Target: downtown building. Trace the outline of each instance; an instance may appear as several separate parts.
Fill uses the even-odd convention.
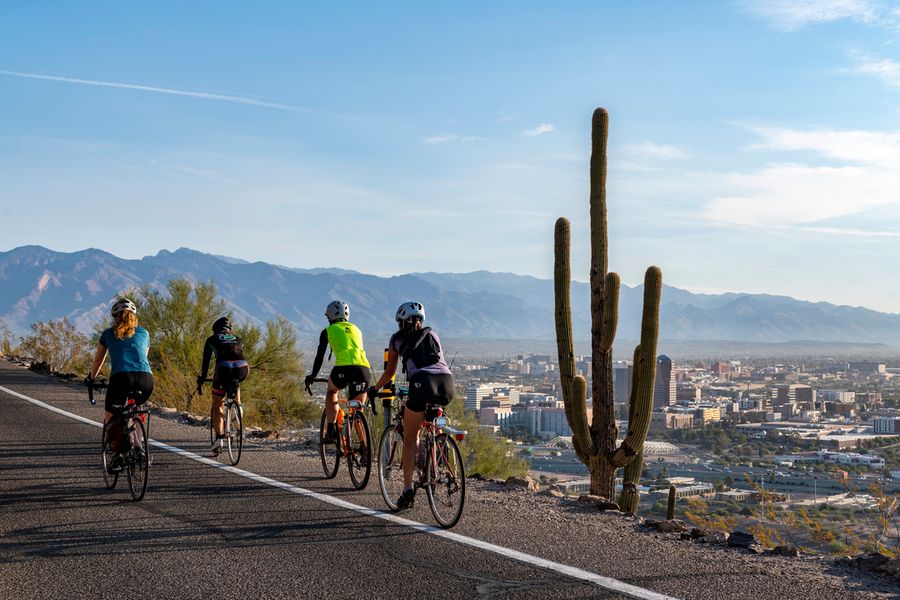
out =
[[[656,376],[654,384],[653,411],[659,411],[676,403],[677,395],[677,386],[675,377],[674,366],[671,359],[665,355],[660,355],[657,357],[656,370]]]

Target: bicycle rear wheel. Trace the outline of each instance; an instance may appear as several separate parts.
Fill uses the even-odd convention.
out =
[[[381,493],[386,504],[391,511],[399,510],[397,502],[404,489],[402,464],[403,446],[403,435],[397,431],[396,426],[391,426],[381,434],[377,458],[378,481]]]
[[[104,424],[102,429],[101,454],[103,473],[105,484],[108,489],[112,489],[116,486],[119,474],[118,472],[110,474],[107,469],[112,464],[115,454],[110,447],[107,440],[107,434],[108,424]]]
[[[359,410],[352,413],[349,418],[348,431],[349,452],[347,456],[347,464],[351,480],[355,489],[360,490],[365,488],[370,477],[372,452],[370,430],[363,411]]]
[[[454,439],[443,433],[436,436],[428,457],[429,466],[426,470],[426,492],[431,510],[440,527],[447,528],[453,527],[458,521],[462,513],[465,497],[465,478],[464,467],[460,451]]]
[[[242,414],[242,409],[241,405],[235,402],[231,402],[227,405],[225,419],[226,442],[231,465],[237,465],[240,459],[242,448],[243,433]]]
[[[330,479],[336,476],[340,464],[341,450],[340,435],[338,435],[338,439],[329,443],[325,443],[325,436],[327,429],[327,424],[326,413],[323,409],[320,425],[320,442],[319,447],[321,460],[324,473],[326,478]]]
[[[149,475],[149,444],[147,438],[147,426],[140,418],[135,418],[132,422],[134,428],[132,446],[127,455],[129,488],[132,496],[135,501],[141,500],[146,492]]]

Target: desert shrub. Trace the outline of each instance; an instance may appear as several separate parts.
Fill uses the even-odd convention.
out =
[[[92,357],[90,341],[87,336],[81,333],[66,318],[47,322],[39,321],[30,325],[31,333],[21,339],[18,351],[38,361],[47,363],[51,371],[63,373],[87,373]]]

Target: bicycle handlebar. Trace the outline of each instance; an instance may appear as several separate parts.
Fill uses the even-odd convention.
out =
[[[105,389],[108,387],[108,383],[106,379],[94,379],[86,378],[84,382],[85,385],[88,389],[88,394],[91,405],[96,405],[96,401],[93,393],[94,389]]]
[[[325,378],[315,378],[310,381],[310,383],[305,385],[305,388],[309,395],[312,395],[312,389],[311,384],[314,383],[327,383],[329,379]]]

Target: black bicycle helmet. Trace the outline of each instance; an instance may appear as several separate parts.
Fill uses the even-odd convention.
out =
[[[227,317],[222,317],[216,320],[212,326],[212,330],[214,334],[225,332],[230,332],[232,329],[232,325],[230,319]]]

